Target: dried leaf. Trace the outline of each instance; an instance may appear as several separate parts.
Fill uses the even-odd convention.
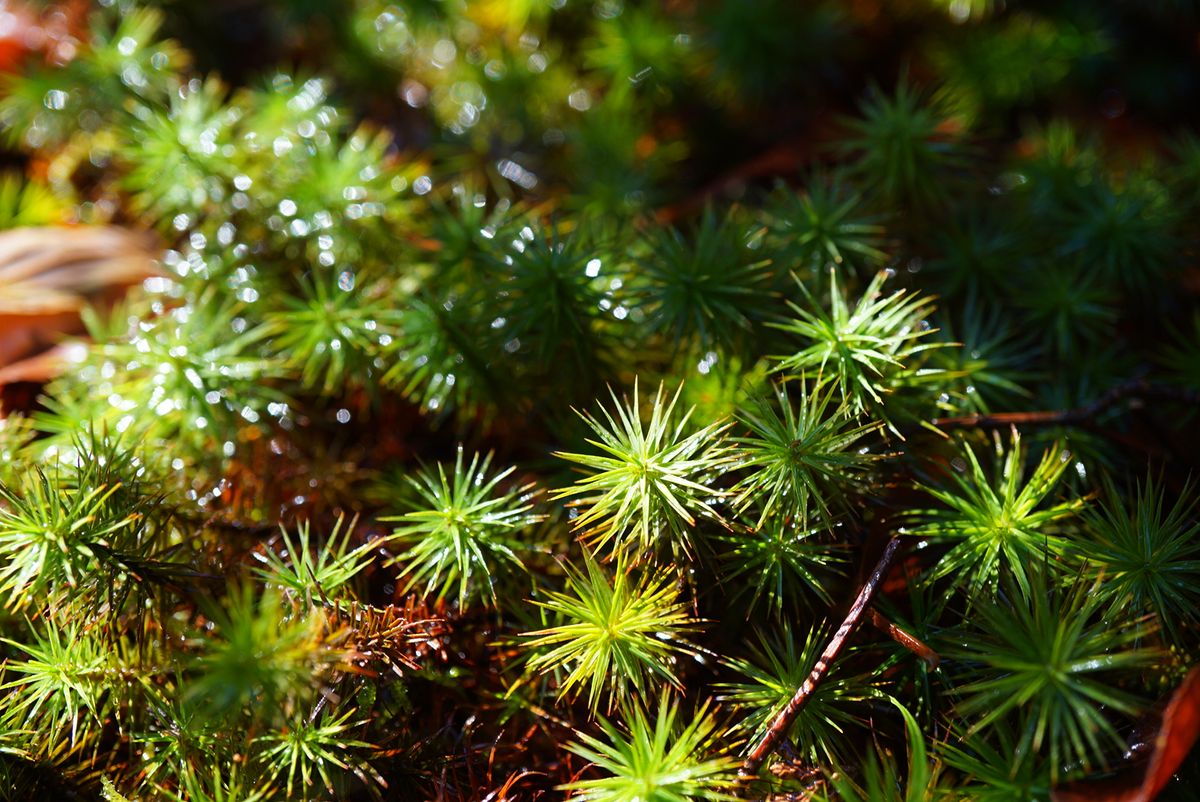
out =
[[[78,363],[86,353],[86,346],[78,342],[59,344],[37,354],[0,367],[0,386],[21,382],[45,383],[58,376],[72,363]]]
[[[0,372],[0,384],[21,380],[43,381],[52,376],[56,363],[52,356],[18,370],[16,362],[35,356],[67,335],[81,331],[80,312],[87,303],[109,300],[155,273],[151,244],[144,235],[114,227],[42,227],[14,229],[0,234],[0,368],[10,368]]]

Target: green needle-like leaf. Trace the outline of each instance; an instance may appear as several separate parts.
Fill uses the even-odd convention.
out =
[[[1084,499],[1078,497],[1053,504],[1046,503],[1070,463],[1060,443],[1045,452],[1028,480],[1024,482],[1024,456],[1019,435],[1014,432],[1011,444],[1001,457],[998,475],[990,480],[970,447],[962,449],[966,459],[963,472],[953,474],[951,488],[922,487],[931,496],[944,504],[947,508],[915,511],[912,515],[919,525],[905,533],[951,545],[934,571],[934,577],[951,577],[956,585],[965,586],[973,599],[983,588],[993,588],[1003,567],[1011,570],[1019,586],[1028,593],[1028,568],[1063,552],[1066,543],[1055,528],[1057,523],[1083,509]]]
[[[883,250],[885,229],[879,222],[879,216],[864,212],[862,196],[840,179],[830,180],[820,174],[809,177],[803,194],[781,189],[775,193],[766,211],[766,224],[778,250],[785,259],[785,264],[797,264],[818,276],[831,266],[842,267],[882,268],[888,257]]]
[[[696,630],[698,622],[687,614],[686,604],[679,600],[673,573],[663,568],[640,577],[618,556],[612,581],[589,555],[585,554],[585,573],[565,563],[567,575],[566,592],[549,592],[547,600],[534,602],[559,618],[560,623],[528,634],[527,648],[536,653],[529,663],[530,670],[563,669],[568,671],[559,688],[560,698],[586,686],[590,710],[596,711],[603,696],[608,698],[610,711],[616,703],[647,698],[655,679],[681,687],[673,668],[675,657],[692,651],[684,636]]]
[[[5,662],[5,674],[17,676],[0,686],[0,701],[4,710],[0,717],[0,728],[36,726],[42,738],[67,737],[73,743],[93,726],[102,725],[107,712],[107,692],[112,684],[124,678],[116,659],[120,653],[74,624],[61,628],[50,623],[43,634],[35,635],[32,643],[19,643],[5,638],[3,642],[25,653],[25,657]]]
[[[666,540],[677,555],[692,552],[691,530],[699,517],[717,517],[709,502],[722,494],[706,484],[730,462],[729,448],[722,439],[728,424],[714,423],[688,434],[686,429],[691,411],[674,421],[673,413],[679,390],[667,401],[661,386],[655,396],[649,422],[644,424],[639,410],[637,382],[632,399],[621,404],[613,393],[616,417],[602,409],[602,421],[585,412],[580,415],[600,440],[587,441],[605,452],[606,456],[557,452],[555,455],[589,468],[592,474],[553,494],[555,498],[583,496],[578,502],[587,508],[575,520],[573,526],[590,538],[594,549],[612,544],[615,551],[656,549]]]
[[[878,195],[897,208],[909,208],[919,213],[942,207],[949,199],[949,173],[964,163],[963,147],[956,136],[948,132],[938,111],[924,104],[921,92],[910,84],[906,76],[902,76],[893,96],[888,97],[877,89],[861,105],[862,118],[846,121],[851,133],[838,147],[841,152],[853,155],[857,160],[850,169]]]
[[[370,563],[377,544],[368,542],[348,551],[350,536],[354,528],[354,520],[346,527],[339,541],[345,518],[339,518],[322,547],[317,549],[310,540],[310,522],[300,522],[295,542],[285,527],[280,526],[281,549],[254,555],[267,567],[255,569],[255,573],[271,584],[285,589],[310,605],[321,602],[324,598],[341,598],[343,587]]]
[[[736,763],[730,756],[717,754],[722,735],[706,705],[701,707],[681,729],[677,724],[678,706],[665,693],[660,699],[653,724],[640,707],[625,707],[625,731],[603,717],[600,722],[604,739],[578,731],[577,740],[566,748],[590,762],[609,776],[596,779],[577,780],[560,787],[578,793],[571,798],[593,802],[689,802],[696,800],[719,802],[738,799],[732,792],[737,784]]]
[[[349,388],[361,386],[373,387],[377,378],[376,359],[398,335],[397,315],[381,286],[371,287],[366,280],[347,270],[324,279],[310,280],[303,278],[301,295],[284,299],[284,309],[269,318],[274,329],[280,332],[275,342],[288,366],[298,371],[303,385],[329,395],[345,393]]]
[[[918,376],[917,357],[923,352],[947,344],[921,341],[934,331],[924,321],[934,310],[932,298],[909,296],[904,289],[887,296],[880,294],[888,273],[877,273],[852,310],[839,289],[835,272],[830,270],[831,298],[829,312],[822,309],[810,295],[806,309],[789,302],[794,315],[790,322],[771,325],[793,335],[801,341],[802,348],[790,355],[778,356],[774,371],[792,376],[815,375],[818,386],[833,385],[856,415],[884,409],[886,395]]]
[[[390,537],[409,547],[395,559],[406,566],[402,575],[407,578],[406,589],[411,590],[424,582],[424,592],[442,599],[454,593],[460,607],[472,598],[485,598],[497,604],[494,573],[505,563],[523,570],[523,564],[517,552],[526,547],[515,536],[541,518],[532,512],[533,485],[506,488],[501,485],[513,472],[513,467],[490,475],[491,456],[473,455],[469,464],[464,466],[463,451],[460,446],[450,476],[444,465],[422,470],[414,477],[406,477],[416,497],[408,503],[409,511],[400,516],[382,519],[402,523]]]
[[[957,690],[961,700],[956,710],[972,722],[972,731],[980,731],[1007,717],[1015,716],[1022,729],[1017,749],[1020,754],[1048,753],[1054,777],[1066,775],[1070,763],[1077,761],[1085,768],[1106,765],[1106,755],[1126,748],[1112,720],[1113,715],[1132,716],[1142,707],[1138,699],[1120,687],[1121,673],[1135,671],[1153,662],[1158,653],[1135,646],[1153,630],[1147,619],[1115,621],[1104,615],[1106,597],[1082,583],[1068,589],[1057,588],[1041,569],[1026,569],[1020,584],[1007,574],[1000,596],[982,599],[972,611],[973,626],[962,632],[950,656],[972,667]]]
[[[833,604],[825,585],[830,576],[840,573],[839,569],[845,558],[839,554],[841,546],[822,540],[817,531],[803,528],[790,519],[774,516],[758,527],[735,527],[734,532],[721,538],[725,546],[721,558],[727,572],[724,578],[735,596],[750,594],[748,612],[753,613],[763,599],[775,613],[812,607],[814,600],[824,605]]]
[[[28,475],[19,490],[0,483],[0,594],[6,595],[5,606],[11,609],[20,609],[50,594],[87,585],[90,592],[102,592],[107,589],[94,587],[95,574],[112,553],[105,547],[122,532],[137,525],[137,515],[119,505],[108,503],[119,489],[117,485],[70,488],[59,478],[52,479],[39,468],[34,474]]]
[[[315,783],[319,780],[324,790],[335,795],[334,778],[344,772],[352,772],[362,780],[376,779],[377,775],[357,752],[371,747],[368,743],[347,736],[357,725],[348,721],[355,711],[350,709],[340,716],[326,714],[313,721],[302,717],[290,722],[282,732],[265,734],[254,741],[263,750],[257,759],[267,766],[267,782],[273,782],[286,772],[286,798],[307,800],[326,797],[313,794]]]
[[[323,644],[324,616],[319,610],[291,611],[299,614],[289,615],[289,606],[277,591],[269,589],[260,596],[249,582],[232,586],[223,606],[210,606],[208,618],[215,623],[218,637],[207,640],[205,651],[191,662],[196,677],[187,685],[184,700],[202,703],[214,716],[242,710],[244,705],[278,705],[286,699],[313,686],[321,669],[337,658]]]
[[[830,409],[833,390],[811,392],[801,381],[801,396],[798,404],[793,405],[783,386],[775,386],[775,405],[763,400],[754,400],[738,412],[738,421],[750,429],[750,436],[735,438],[739,467],[747,473],[735,486],[734,507],[741,510],[757,501],[761,508],[757,525],[760,529],[769,516],[776,514],[792,519],[802,529],[819,526],[828,528],[838,514],[847,511],[849,504],[846,489],[862,481],[868,468],[880,458],[855,447],[858,440],[881,427],[880,423],[856,424],[845,401]]]
[[[940,766],[929,761],[924,736],[912,714],[898,700],[892,699],[892,703],[899,711],[904,721],[908,752],[908,766],[907,777],[901,779],[901,770],[894,755],[879,746],[867,756],[861,785],[850,778],[846,772],[827,770],[828,782],[833,794],[822,788],[812,799],[822,802],[939,802],[957,798],[940,784]]]
[[[1185,628],[1200,621],[1200,525],[1195,516],[1195,488],[1189,482],[1182,487],[1174,504],[1167,506],[1162,489],[1149,479],[1126,498],[1110,480],[1106,482],[1103,503],[1086,509],[1082,515],[1088,536],[1073,542],[1073,550],[1097,579],[1097,592],[1112,604],[1114,610],[1129,614],[1152,613],[1158,617],[1167,635],[1177,642],[1182,642]]]
[[[694,345],[702,351],[720,346],[730,346],[740,337],[745,337],[770,309],[769,266],[762,254],[747,247],[745,232],[732,216],[722,220],[709,208],[689,239],[675,229],[655,229],[648,237],[649,254],[639,261],[637,296],[646,313],[646,325],[669,336],[676,347]]]

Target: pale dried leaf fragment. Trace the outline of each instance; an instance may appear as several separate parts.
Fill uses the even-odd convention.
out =
[[[65,362],[59,353],[45,354],[65,337],[82,331],[81,312],[89,304],[107,305],[120,298],[128,288],[157,273],[153,240],[145,234],[115,227],[85,226],[21,228],[0,233],[0,385],[17,381],[45,381],[55,376]]]

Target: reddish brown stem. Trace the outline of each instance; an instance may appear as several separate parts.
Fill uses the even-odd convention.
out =
[[[934,419],[931,423],[934,427],[943,430],[966,428],[1007,428],[1011,426],[1034,426],[1077,425],[1089,422],[1101,413],[1123,400],[1134,397],[1146,400],[1176,401],[1194,405],[1200,401],[1200,394],[1188,389],[1159,384],[1152,384],[1141,378],[1136,378],[1115,386],[1091,403],[1074,409],[969,415]]]
[[[788,730],[846,644],[848,637],[859,623],[890,566],[899,547],[899,538],[893,538],[888,544],[870,576],[860,591],[843,622],[826,647],[809,675],[786,706],[775,718],[766,732],[744,761],[739,773],[744,777],[754,776],[767,758],[779,745]]]
[[[940,657],[937,652],[917,638],[890,621],[875,609],[873,608],[868,611],[868,617],[872,624],[886,633],[895,641],[909,650],[926,663],[930,669],[936,668],[940,662]]]

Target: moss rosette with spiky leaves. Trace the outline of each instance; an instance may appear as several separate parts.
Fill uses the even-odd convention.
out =
[[[11,2],[0,60],[0,127],[10,156],[0,183],[0,226],[118,226],[156,233],[162,263],[142,285],[92,294],[82,339],[43,302],[94,272],[68,255],[60,227],[37,231],[36,248],[5,263],[0,347],[30,354],[51,382],[0,391],[0,798],[213,801],[572,798],[608,802],[800,798],[833,802],[1044,801],[1059,784],[1122,768],[1134,722],[1200,658],[1195,494],[1198,368],[1190,223],[1200,209],[1200,140],[1186,131],[1200,91],[1185,79],[1197,15],[1184,4],[1049,4],[1005,10],[991,0],[840,4],[832,0],[647,4],[539,2],[297,4],[272,0],[213,9],[123,0],[30,13]],[[818,662],[880,543],[899,533],[902,553],[832,666]],[[736,778],[737,760],[773,725],[785,737],[751,777]],[[816,682],[792,724],[773,718],[807,679]]]

